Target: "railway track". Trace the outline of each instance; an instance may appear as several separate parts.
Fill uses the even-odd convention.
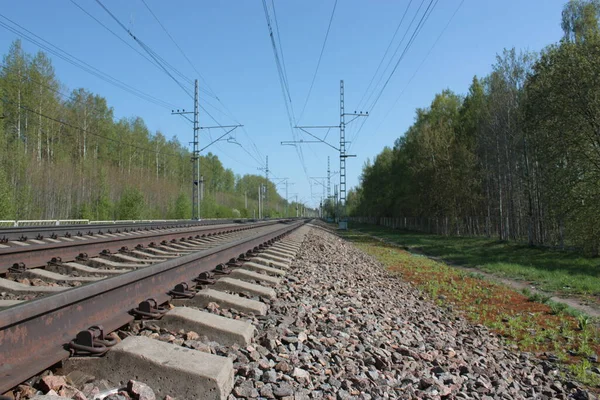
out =
[[[14,242],[42,241],[52,239],[57,240],[63,237],[67,238],[88,235],[118,234],[123,233],[148,231],[160,229],[168,229],[198,226],[206,226],[224,224],[241,224],[254,222],[246,219],[230,219],[228,220],[205,220],[197,221],[189,220],[167,221],[133,222],[126,222],[112,221],[108,223],[77,224],[63,225],[42,225],[22,226],[17,228],[11,227],[0,227],[0,244],[7,246],[15,245]],[[53,222],[51,221],[38,221],[38,223]]]
[[[309,399],[439,398],[506,399],[536,398],[581,399],[595,398],[592,392],[566,375],[547,357],[518,351],[481,325],[474,325],[453,310],[450,304],[441,304],[382,268],[381,264],[326,230],[297,220],[264,224],[243,231],[223,232],[142,248],[141,252],[148,255],[140,267],[0,311],[0,393],[25,381],[0,400],[49,399],[57,393],[65,399],[113,400],[134,399]],[[91,264],[87,266],[104,271],[111,269]],[[50,371],[39,372],[59,360]],[[80,356],[97,352],[101,357]]]
[[[262,252],[276,241],[303,225],[301,220],[273,220],[259,223],[155,227],[137,231],[103,232],[28,241],[7,242],[0,250],[0,307],[7,307],[0,310],[0,394],[85,348],[89,353],[102,352],[92,348],[111,345],[110,340],[98,340],[138,318],[151,316],[158,317],[164,312],[159,306],[170,301],[193,298],[198,290],[216,283],[215,277],[226,275]],[[260,277],[248,271],[238,275],[246,280],[259,281]],[[236,279],[227,284],[229,292],[235,292]],[[277,263],[278,256],[271,254],[267,258]],[[264,273],[269,266],[256,267]]]

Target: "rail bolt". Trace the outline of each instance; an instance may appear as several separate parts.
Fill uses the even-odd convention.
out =
[[[189,290],[188,284],[186,282],[182,282],[182,283],[177,284],[173,290],[169,291],[169,294],[174,298],[192,298],[195,296],[196,292],[192,290]]]
[[[146,300],[139,303],[138,308],[133,309],[131,312],[142,319],[158,319],[168,312],[168,308],[159,307],[155,299],[151,298]]]

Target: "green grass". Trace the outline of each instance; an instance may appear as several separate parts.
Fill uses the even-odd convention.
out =
[[[523,244],[478,237],[450,237],[395,230],[373,225],[353,224],[350,228],[414,250],[418,250],[428,255],[439,257],[445,261],[466,267],[475,268],[504,277],[529,281],[534,283],[542,290],[562,295],[600,295],[600,258],[587,258],[575,252],[530,247]]]

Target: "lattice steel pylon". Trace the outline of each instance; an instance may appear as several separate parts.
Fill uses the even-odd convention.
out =
[[[340,125],[294,126],[317,140],[282,141],[281,145],[295,145],[300,144],[323,143],[339,152],[340,162],[340,183],[338,187],[336,184],[336,204],[339,205],[339,213],[335,213],[338,215],[339,229],[347,229],[346,208],[346,158],[357,156],[346,154],[346,143],[345,130],[346,124],[345,116],[354,116],[348,123],[350,123],[359,117],[366,117],[370,114],[361,112],[345,113],[344,85],[344,81],[340,79]],[[331,144],[310,132],[306,129],[331,129],[334,128],[340,128],[340,144],[339,148]],[[339,188],[339,203],[337,198],[338,192]],[[329,175],[329,160],[328,162],[328,177]]]
[[[192,187],[192,211],[191,220],[200,220],[200,196],[201,190],[200,186],[201,182],[200,173],[200,159],[199,136],[199,96],[198,79],[195,80],[194,103],[194,112],[185,111],[185,109],[170,112],[173,115],[181,115],[185,117],[186,114],[194,114],[193,125],[193,147],[191,160],[193,164]]]
[[[328,200],[331,196],[330,185],[331,180],[330,167],[330,156],[328,156],[327,159],[327,198]]]
[[[345,127],[345,115],[344,92],[344,81],[340,79],[340,157],[340,184],[339,188],[340,204],[340,211],[339,226],[342,230],[347,228],[346,211],[346,152]]]

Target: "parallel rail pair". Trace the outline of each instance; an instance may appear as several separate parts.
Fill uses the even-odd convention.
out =
[[[131,322],[135,318],[131,312],[143,301],[154,299],[159,305],[171,299],[170,290],[184,281],[190,288],[195,286],[194,279],[201,273],[213,270],[217,265],[236,260],[250,252],[271,244],[302,225],[304,220],[289,221],[273,221],[252,226],[273,225],[271,230],[246,239],[224,244],[212,249],[194,253],[117,276],[61,292],[0,311],[0,394],[51,366],[69,357],[68,343],[81,331],[97,325],[102,325],[105,332],[111,332]],[[152,234],[85,243],[88,252],[110,248],[121,248],[125,240],[131,245],[147,241]],[[205,235],[229,232],[232,227],[227,224],[208,228],[198,228],[197,232],[186,231],[174,232],[160,236],[154,235],[154,240],[182,239],[197,233]],[[64,257],[65,252],[73,242],[69,242],[60,249],[56,248],[30,256],[25,249],[20,255],[35,263],[46,258],[55,251]],[[71,254],[80,252],[82,244],[78,243],[80,247],[71,249]]]

